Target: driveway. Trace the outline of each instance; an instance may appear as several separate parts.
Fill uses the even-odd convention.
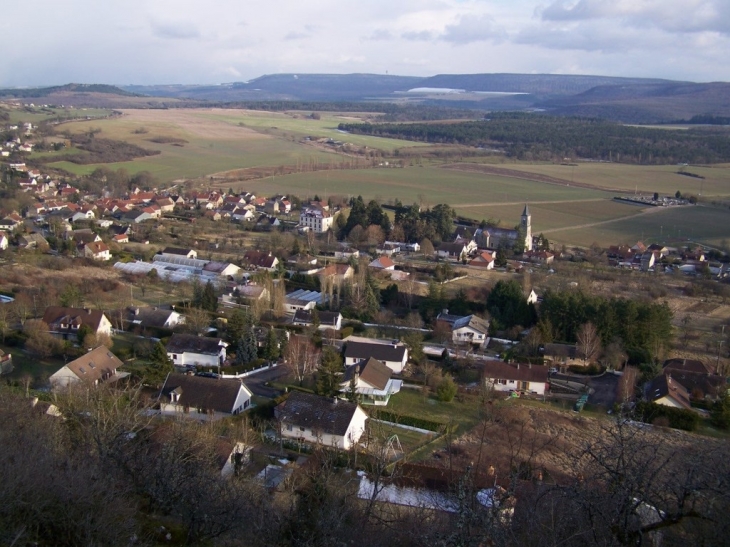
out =
[[[264,385],[264,383],[282,378],[288,374],[286,367],[280,365],[273,368],[267,369],[242,379],[245,384],[253,394],[261,397],[272,398],[278,397],[283,392]]]
[[[597,377],[591,377],[588,382],[593,391],[589,397],[588,402],[592,404],[604,406],[607,410],[612,408],[616,398],[617,387],[621,376],[610,373],[606,373]]]

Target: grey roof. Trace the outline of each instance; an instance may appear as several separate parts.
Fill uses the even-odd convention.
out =
[[[484,366],[484,377],[492,379],[500,379],[533,382],[548,382],[548,367],[540,365],[526,365],[528,364],[518,365],[509,364],[499,361],[485,361]]]
[[[402,362],[407,349],[406,346],[398,342],[392,344],[372,343],[348,341],[345,348],[344,357],[366,360],[372,357],[380,361]]]
[[[174,247],[166,247],[159,253],[166,254],[177,255],[185,257],[191,252],[191,249],[187,249]]]
[[[212,378],[171,373],[168,377],[161,391],[161,396],[169,399],[171,392],[177,390],[179,397],[177,404],[185,407],[198,408],[220,412],[231,413],[235,402],[241,389],[248,391],[240,380]]]
[[[523,211],[522,216],[529,216],[530,214],[529,209],[527,204],[526,203]]]
[[[211,355],[219,355],[221,348],[220,339],[216,338],[210,338],[187,334],[179,334],[175,333],[169,340],[166,348],[169,353],[182,353],[186,352]]]
[[[340,315],[340,312],[318,311],[317,314],[320,325],[335,326]],[[314,320],[314,313],[310,310],[296,310],[293,321],[296,323],[298,322],[310,324],[313,324]]]
[[[371,358],[366,361],[358,363],[347,368],[343,377],[343,382],[349,382],[353,375],[357,373],[362,381],[379,390],[384,390],[387,386],[392,374],[392,370],[383,363],[373,358]]]
[[[275,410],[276,417],[284,423],[314,429],[323,433],[342,436],[346,434],[348,428],[358,407],[357,404],[341,400],[322,397],[297,391],[293,391],[286,400],[277,406]]]
[[[127,321],[136,323],[144,327],[164,327],[174,310],[166,310],[148,307],[139,307],[137,308],[127,308]]]
[[[453,330],[465,327],[470,327],[479,332],[486,334],[488,334],[489,328],[489,322],[474,315],[462,316],[453,315],[445,313],[440,313],[435,320],[445,322],[451,325],[452,330]]]

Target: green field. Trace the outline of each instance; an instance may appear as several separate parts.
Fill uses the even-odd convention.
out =
[[[659,193],[663,195],[674,195],[678,189],[684,194],[702,195],[706,197],[730,195],[730,169],[724,165],[720,165],[708,167],[694,166],[679,167],[675,165],[645,166],[614,163],[580,162],[575,166],[554,164],[505,163],[497,165],[498,167],[550,176],[580,184],[584,184],[631,193],[637,192],[647,194]],[[678,174],[679,169],[705,177],[705,180]]]
[[[594,242],[605,243],[634,243],[639,240],[662,243],[673,246],[686,245],[692,242],[713,246],[727,247],[730,236],[730,209],[698,206],[689,206],[665,209],[652,209],[646,214],[592,227],[551,232],[545,235],[553,242],[569,242],[576,245],[589,246]]]
[[[10,123],[17,124],[26,122],[36,124],[42,121],[59,118],[71,119],[84,118],[88,117],[93,118],[104,118],[111,115],[112,111],[108,109],[96,109],[92,108],[76,109],[68,109],[60,108],[42,109],[38,107],[29,107],[31,111],[24,109],[12,109],[8,111],[10,118]]]

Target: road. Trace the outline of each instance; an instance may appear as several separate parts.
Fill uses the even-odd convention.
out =
[[[282,394],[280,391],[264,385],[264,383],[277,380],[288,374],[286,367],[280,365],[254,374],[243,379],[244,383],[253,394],[257,396],[269,398],[274,398]]]

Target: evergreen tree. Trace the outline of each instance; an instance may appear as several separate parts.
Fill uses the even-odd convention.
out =
[[[154,386],[158,386],[162,384],[167,377],[174,369],[172,360],[168,356],[165,346],[159,340],[155,345],[149,357],[150,364],[146,368],[144,375],[144,382]]]
[[[278,336],[273,328],[270,328],[267,333],[265,344],[263,350],[263,357],[270,361],[274,361],[279,358],[281,354]]]
[[[218,300],[215,289],[211,281],[208,280],[202,291],[200,302],[200,308],[208,311],[215,312],[218,306]]]
[[[327,346],[322,349],[322,357],[320,365],[317,372],[317,383],[316,390],[319,395],[328,396],[333,396],[339,392],[339,385],[340,377],[343,371],[343,363],[341,355],[332,347]]]
[[[347,392],[347,399],[351,402],[355,403],[359,403],[359,396],[357,392],[357,380],[354,372],[350,379]]]
[[[243,334],[238,340],[236,352],[236,364],[241,365],[249,363],[257,359],[257,346],[255,336],[253,331],[253,327],[250,327],[245,330]]]

